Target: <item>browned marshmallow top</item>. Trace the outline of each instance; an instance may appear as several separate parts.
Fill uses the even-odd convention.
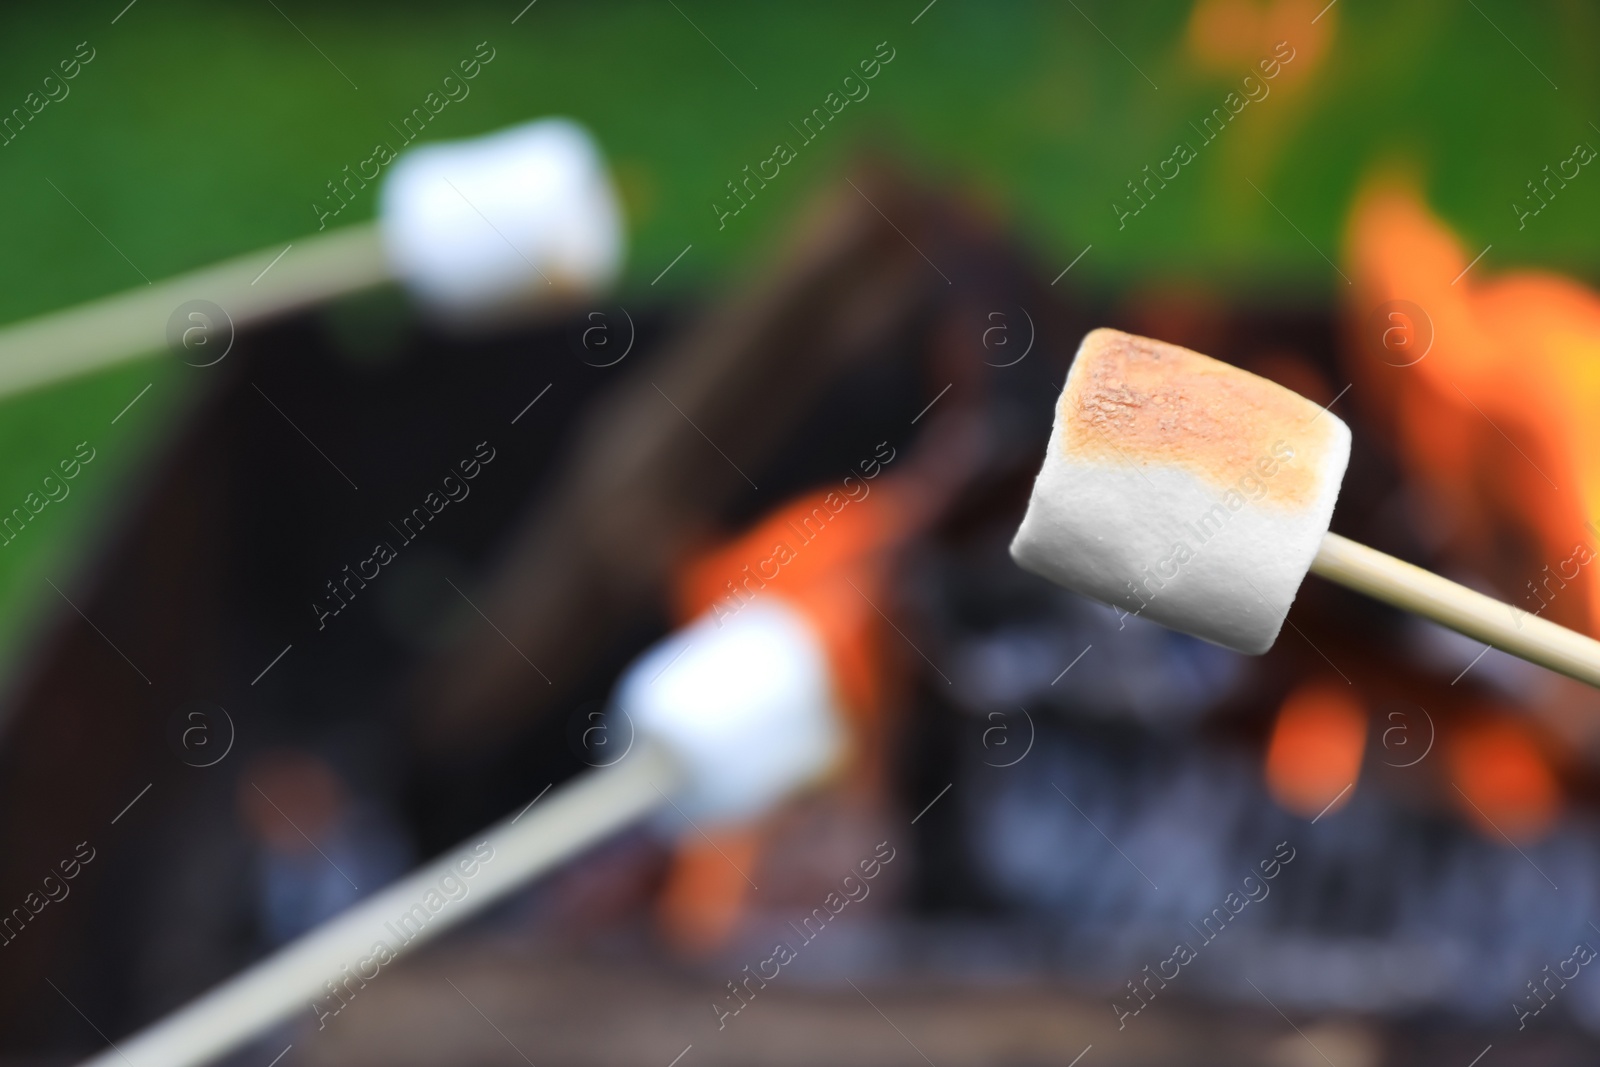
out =
[[[1085,338],[1060,403],[1065,451],[1071,461],[1176,466],[1224,491],[1236,488],[1246,478],[1250,495],[1291,510],[1311,506],[1322,482],[1334,419],[1319,416],[1322,407],[1281,386],[1223,362],[1179,346],[1110,329],[1096,329]]]

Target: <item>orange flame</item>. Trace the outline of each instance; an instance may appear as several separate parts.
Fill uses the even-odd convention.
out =
[[[1488,837],[1499,838],[1502,833],[1514,841],[1528,842],[1541,836],[1553,825],[1563,803],[1556,774],[1529,726],[1507,712],[1456,728],[1446,740],[1445,757],[1458,792],[1454,798],[1457,808]]]
[[[1291,692],[1280,708],[1267,749],[1264,768],[1269,792],[1284,809],[1310,819],[1348,803],[1360,774],[1367,727],[1367,710],[1349,686],[1318,681],[1306,684]]]
[[[1338,12],[1324,0],[1198,0],[1191,12],[1185,39],[1186,50],[1199,68],[1213,74],[1232,74],[1240,69],[1249,70],[1263,55],[1270,55],[1277,42],[1289,41],[1297,53],[1293,64],[1283,68],[1285,86],[1307,82],[1330,47]]]
[[[853,498],[841,488],[810,492],[779,506],[745,532],[691,560],[680,569],[675,598],[678,617],[685,623],[708,611],[723,620],[763,597],[779,598],[806,617],[825,648],[836,694],[850,718],[853,788],[869,793],[883,785],[885,716],[896,683],[894,659],[883,648],[887,623],[877,606],[885,601],[894,552],[913,531],[920,513],[905,488],[886,479],[871,486],[859,480]],[[658,916],[665,939],[685,955],[704,955],[728,941],[747,905],[745,872],[758,866],[766,836],[762,827],[718,829],[706,840],[690,839],[677,848],[658,902]]]
[[[1521,271],[1496,277],[1425,205],[1409,182],[1386,179],[1370,183],[1357,201],[1349,231],[1349,254],[1356,291],[1358,344],[1350,356],[1360,401],[1392,422],[1408,472],[1426,491],[1449,549],[1497,579],[1513,603],[1571,626],[1592,629],[1600,619],[1600,585],[1585,567],[1593,557],[1593,521],[1600,511],[1600,295],[1569,279],[1549,272]],[[1520,560],[1514,573],[1494,572],[1520,540],[1534,558]]]

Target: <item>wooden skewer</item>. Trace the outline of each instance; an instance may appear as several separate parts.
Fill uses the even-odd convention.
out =
[[[62,310],[0,330],[0,398],[164,350],[167,346],[167,323],[176,309],[188,300],[205,299],[217,304],[230,316],[235,329],[384,283],[393,277],[376,223],[365,223],[294,241],[287,266],[273,262],[283,249],[266,249],[144,287]]]
[[[1325,536],[1310,569],[1316,574],[1408,612],[1415,613],[1489,645],[1600,689],[1600,642],[1329,531]]]
[[[80,1067],[197,1067],[226,1053],[297,1011],[312,1019],[314,999],[337,1005],[325,982],[341,990],[360,962],[371,962],[377,941],[402,953],[475,915],[543,873],[662,805],[683,779],[677,762],[658,745],[642,739],[632,753],[614,765],[589,773],[364,900],[158,1022],[88,1059]],[[468,887],[465,895],[446,903],[406,942],[389,929],[431,893],[438,899],[440,880],[449,874]],[[482,840],[491,845],[494,855],[467,879],[457,867],[458,861],[476,857],[473,844]]]
[[[610,284],[622,260],[622,213],[597,145],[586,130],[569,120],[549,117],[459,142],[439,142],[408,152],[387,171],[378,203],[381,219],[301,238],[284,248],[273,248],[0,330],[0,397],[151,353],[167,347],[169,320],[175,335],[194,341],[193,326],[220,327],[224,324],[174,315],[187,302],[203,299],[221,308],[235,329],[396,279],[404,283],[424,308],[458,325],[476,326],[551,305]]]

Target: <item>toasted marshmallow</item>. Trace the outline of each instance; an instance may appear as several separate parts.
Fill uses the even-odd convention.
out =
[[[1342,421],[1313,402],[1260,377],[1180,346],[1100,328],[1084,338],[1058,402],[1047,453],[1011,551],[1020,566],[1098,601],[1240,652],[1259,655],[1271,647],[1327,530],[1349,457],[1350,432]]]

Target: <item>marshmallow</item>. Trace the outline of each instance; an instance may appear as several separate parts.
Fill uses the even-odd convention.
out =
[[[1260,655],[1272,645],[1330,523],[1349,455],[1350,429],[1322,407],[1272,382],[1183,347],[1101,328],[1085,336],[1064,386],[1042,469],[1010,552],[1020,566],[1093,599],[1240,652]]]
[[[829,664],[817,634],[803,616],[774,597],[720,621],[708,614],[650,648],[628,668],[614,692],[609,713],[612,736],[627,737],[629,722],[640,736],[653,739],[673,754],[686,777],[674,801],[688,818],[712,824],[733,824],[755,819],[789,794],[823,777],[846,752],[844,721],[833,694]]]
[[[565,119],[544,119],[475,139],[424,145],[403,154],[393,163],[380,193],[379,223],[393,273],[431,312],[458,321],[484,316],[495,317],[521,306],[603,287],[616,277],[621,265],[624,245],[622,211],[598,149],[586,129]]]

